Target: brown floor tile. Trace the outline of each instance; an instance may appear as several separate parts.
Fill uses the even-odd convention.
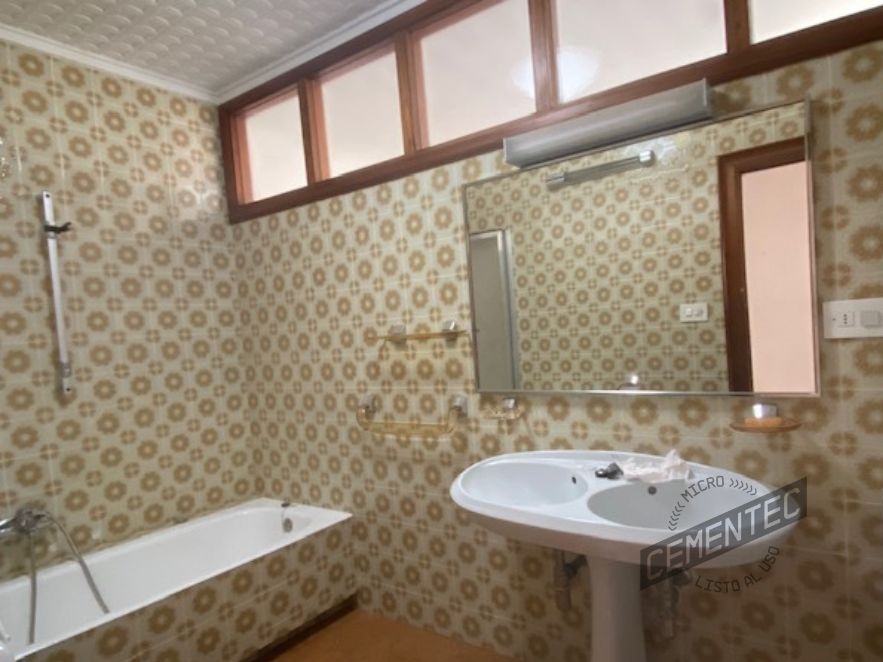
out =
[[[486,650],[464,644],[440,635],[361,611],[353,611],[338,619],[276,658],[274,662],[503,662],[510,660]]]

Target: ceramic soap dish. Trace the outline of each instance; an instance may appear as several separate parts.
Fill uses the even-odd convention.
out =
[[[797,429],[802,425],[799,421],[778,416],[777,406],[767,404],[756,404],[752,406],[752,416],[746,418],[741,422],[731,423],[730,427],[735,430],[748,433],[773,434]]]

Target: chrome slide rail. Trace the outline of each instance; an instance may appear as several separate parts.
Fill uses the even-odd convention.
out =
[[[58,250],[58,236],[71,229],[70,222],[58,225],[55,220],[52,196],[48,191],[43,191],[37,196],[42,208],[43,228],[46,236],[54,314],[58,351],[60,389],[63,396],[71,395],[73,388],[73,376],[67,343],[60,269]]]

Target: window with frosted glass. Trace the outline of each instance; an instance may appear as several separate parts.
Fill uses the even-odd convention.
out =
[[[324,112],[330,174],[335,176],[390,159],[404,154],[396,60],[394,52],[389,49],[321,79],[321,90]]]
[[[422,58],[428,135],[430,144],[438,144],[531,114],[536,110],[532,65],[528,4],[527,0],[503,0],[495,3],[485,3],[464,12],[461,16],[444,22],[444,26],[420,35],[420,53]]]
[[[883,6],[881,0],[750,0],[749,8],[751,25],[752,42],[764,41],[863,11]]]
[[[723,0],[555,0],[555,19],[557,38],[557,68],[560,100],[565,102],[722,54],[727,50]]]
[[[245,113],[244,122],[251,190],[250,200],[258,200],[306,186],[307,180],[299,100],[297,93],[292,93]]]

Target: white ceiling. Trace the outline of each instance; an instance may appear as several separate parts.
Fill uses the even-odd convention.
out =
[[[212,101],[222,101],[307,60],[422,2],[418,0],[0,0],[0,37],[37,48]]]

